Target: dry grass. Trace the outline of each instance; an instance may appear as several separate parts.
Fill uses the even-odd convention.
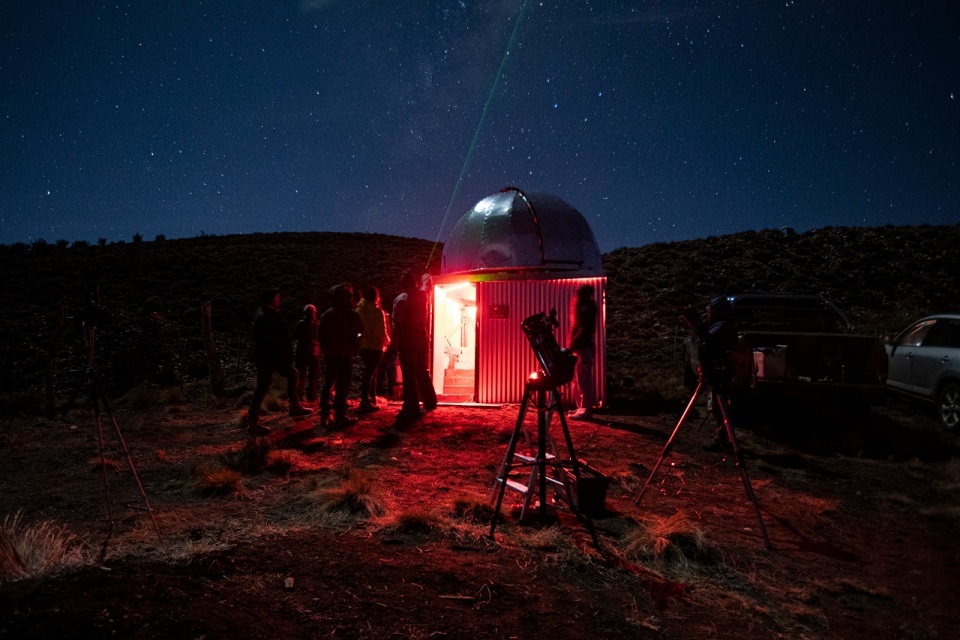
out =
[[[492,521],[494,510],[488,497],[484,497],[474,494],[463,494],[454,498],[452,508],[453,516],[465,522],[475,524],[488,524]]]
[[[565,547],[570,547],[570,540],[559,526],[552,526],[543,528],[520,532],[518,539],[520,546],[541,551],[558,551]]]
[[[289,449],[271,449],[267,451],[264,466],[266,470],[276,475],[287,476],[291,473],[299,469],[305,468],[308,464],[304,454],[300,451]]]
[[[241,495],[245,492],[243,479],[243,475],[237,470],[231,469],[216,463],[201,463],[195,470],[197,488],[202,494],[210,496]]]
[[[684,512],[680,511],[665,519],[658,518],[647,521],[627,537],[624,547],[625,554],[667,575],[682,576],[689,574],[693,564],[703,562],[713,562],[715,552],[708,546],[704,533],[690,521]]]
[[[634,494],[639,493],[645,480],[640,478],[630,470],[618,470],[608,475],[611,487],[622,489],[623,493]]]
[[[440,513],[420,507],[415,507],[410,509],[388,515],[380,519],[378,523],[384,532],[400,534],[408,533],[417,534],[427,534],[445,529],[448,523]]]
[[[81,564],[84,560],[81,548],[75,535],[69,532],[63,527],[51,521],[45,521],[24,526],[21,521],[22,511],[4,518],[0,531],[0,583],[45,576],[69,566]]]
[[[860,595],[886,599],[890,597],[889,590],[884,587],[874,587],[853,579],[842,579],[838,581],[837,589],[839,593]]]
[[[248,439],[238,451],[225,455],[222,460],[222,465],[245,475],[257,475],[263,472],[268,467],[272,446],[267,440],[260,438]]]
[[[377,493],[376,488],[369,473],[361,469],[349,468],[342,473],[342,480],[338,485],[331,487],[320,487],[311,493],[312,498],[322,511],[333,512],[341,512],[365,518],[383,516],[386,510],[384,501]]]
[[[920,510],[921,514],[927,517],[940,519],[946,521],[952,522],[956,524],[960,523],[960,505],[954,504],[940,504],[942,505],[928,506]]]

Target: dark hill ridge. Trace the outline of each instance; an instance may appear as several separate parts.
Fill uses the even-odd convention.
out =
[[[57,371],[85,366],[79,319],[92,283],[99,283],[105,316],[99,331],[98,352],[121,388],[149,380],[162,365],[175,380],[201,369],[202,347],[199,343],[200,301],[213,301],[215,329],[226,361],[245,374],[246,336],[258,290],[275,285],[285,292],[285,308],[292,322],[305,302],[323,303],[327,288],[342,281],[381,288],[386,300],[393,296],[403,268],[422,269],[435,246],[430,241],[372,234],[338,233],[274,233],[138,242],[100,246],[26,245],[0,246],[0,268],[6,276],[0,295],[7,311],[0,320],[0,394],[36,386],[42,381],[46,356],[55,335],[61,300],[67,313]],[[941,311],[960,311],[960,225],[820,229],[800,234],[775,231],[746,232],[720,237],[619,249],[602,256],[608,278],[608,371],[612,393],[647,391],[666,396],[681,395],[676,355],[678,311],[689,306],[701,308],[713,294],[746,291],[821,293],[837,300],[863,332],[881,335],[895,332],[916,316]]]
[[[97,353],[119,388],[137,385],[144,380],[171,383],[203,367],[203,348],[200,339],[200,302],[212,301],[214,326],[226,364],[246,359],[249,328],[259,292],[267,287],[280,287],[285,311],[293,322],[306,302],[323,305],[330,287],[347,280],[361,287],[378,286],[386,298],[394,295],[404,268],[423,269],[434,245],[426,240],[362,233],[274,233],[224,236],[72,247],[47,244],[0,246],[0,266],[6,278],[0,297],[8,311],[0,320],[0,393],[35,386],[42,377],[49,347],[55,335],[62,300],[66,314],[58,372],[87,366],[79,318],[91,299],[90,293],[98,284],[103,315],[98,332]],[[165,372],[158,380],[158,366]]]
[[[608,372],[615,382],[621,374],[642,378],[658,371],[677,371],[675,340],[678,312],[687,306],[702,309],[710,297],[721,293],[754,292],[822,294],[837,301],[851,317],[860,332],[877,335],[893,334],[914,318],[933,312],[960,311],[960,225],[857,228],[824,228],[800,234],[776,231],[746,232],[721,237],[620,249],[603,256],[608,277]]]

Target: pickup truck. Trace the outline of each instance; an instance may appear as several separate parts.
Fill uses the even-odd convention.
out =
[[[751,293],[722,296],[729,304],[727,320],[737,333],[737,346],[732,355],[734,378],[730,392],[731,396],[783,399],[800,399],[836,403],[851,409],[882,403],[888,364],[884,345],[878,338],[856,334],[848,317],[833,301],[814,295],[768,294]],[[685,338],[685,381],[689,386],[696,383],[699,364],[699,342],[695,333]]]

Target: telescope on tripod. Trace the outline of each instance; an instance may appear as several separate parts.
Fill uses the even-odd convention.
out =
[[[555,308],[550,314],[540,313],[528,317],[520,325],[535,355],[540,368],[528,376],[516,424],[504,459],[494,485],[496,504],[489,535],[493,537],[506,489],[510,488],[525,496],[520,519],[525,515],[534,495],[538,495],[540,520],[541,524],[545,523],[547,512],[547,486],[552,486],[557,497],[568,504],[575,515],[584,519],[595,546],[599,546],[591,516],[582,510],[578,492],[582,484],[583,465],[577,458],[564,413],[560,388],[573,380],[577,360],[576,356],[559,346],[552,331],[558,325]],[[536,451],[531,455],[517,454],[517,446],[523,430],[527,410],[531,405],[537,410]],[[558,415],[569,458],[561,459],[550,441],[552,452],[547,450],[550,423],[554,414]],[[510,477],[513,470],[522,468],[531,469],[525,483]],[[572,482],[567,479],[572,474]]]
[[[749,477],[741,450],[738,445],[731,415],[729,397],[727,391],[733,375],[726,342],[737,339],[729,325],[721,326],[721,321],[708,328],[694,309],[686,309],[680,315],[680,320],[698,338],[700,362],[696,387],[681,417],[660,454],[659,458],[634,503],[640,504],[646,490],[670,451],[681,428],[688,418],[694,405],[704,392],[709,390],[717,420],[721,422],[721,428],[739,469],[746,494],[754,509],[765,544],[768,549],[772,548]]]
[[[99,286],[95,286],[90,294],[90,298],[82,313],[81,320],[88,361],[86,370],[72,397],[63,410],[64,415],[73,404],[78,393],[82,390],[87,394],[94,416],[98,440],[101,476],[104,489],[109,528],[101,547],[101,561],[105,556],[108,543],[112,536],[114,527],[114,519],[111,494],[107,471],[105,440],[102,418],[105,413],[113,425],[118,442],[124,453],[130,470],[144,502],[144,507],[150,517],[159,542],[163,542],[155,515],[140,479],[110,402],[104,389],[96,363],[96,342],[97,330],[103,316],[100,305]]]

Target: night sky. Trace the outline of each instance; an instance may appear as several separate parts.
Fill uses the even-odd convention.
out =
[[[960,223],[960,1],[815,1],[441,0],[210,0],[113,2],[0,0],[0,242],[131,240],[259,232],[292,231],[362,231],[441,240],[472,204],[508,185],[558,195],[584,213],[603,251],[766,228]]]

